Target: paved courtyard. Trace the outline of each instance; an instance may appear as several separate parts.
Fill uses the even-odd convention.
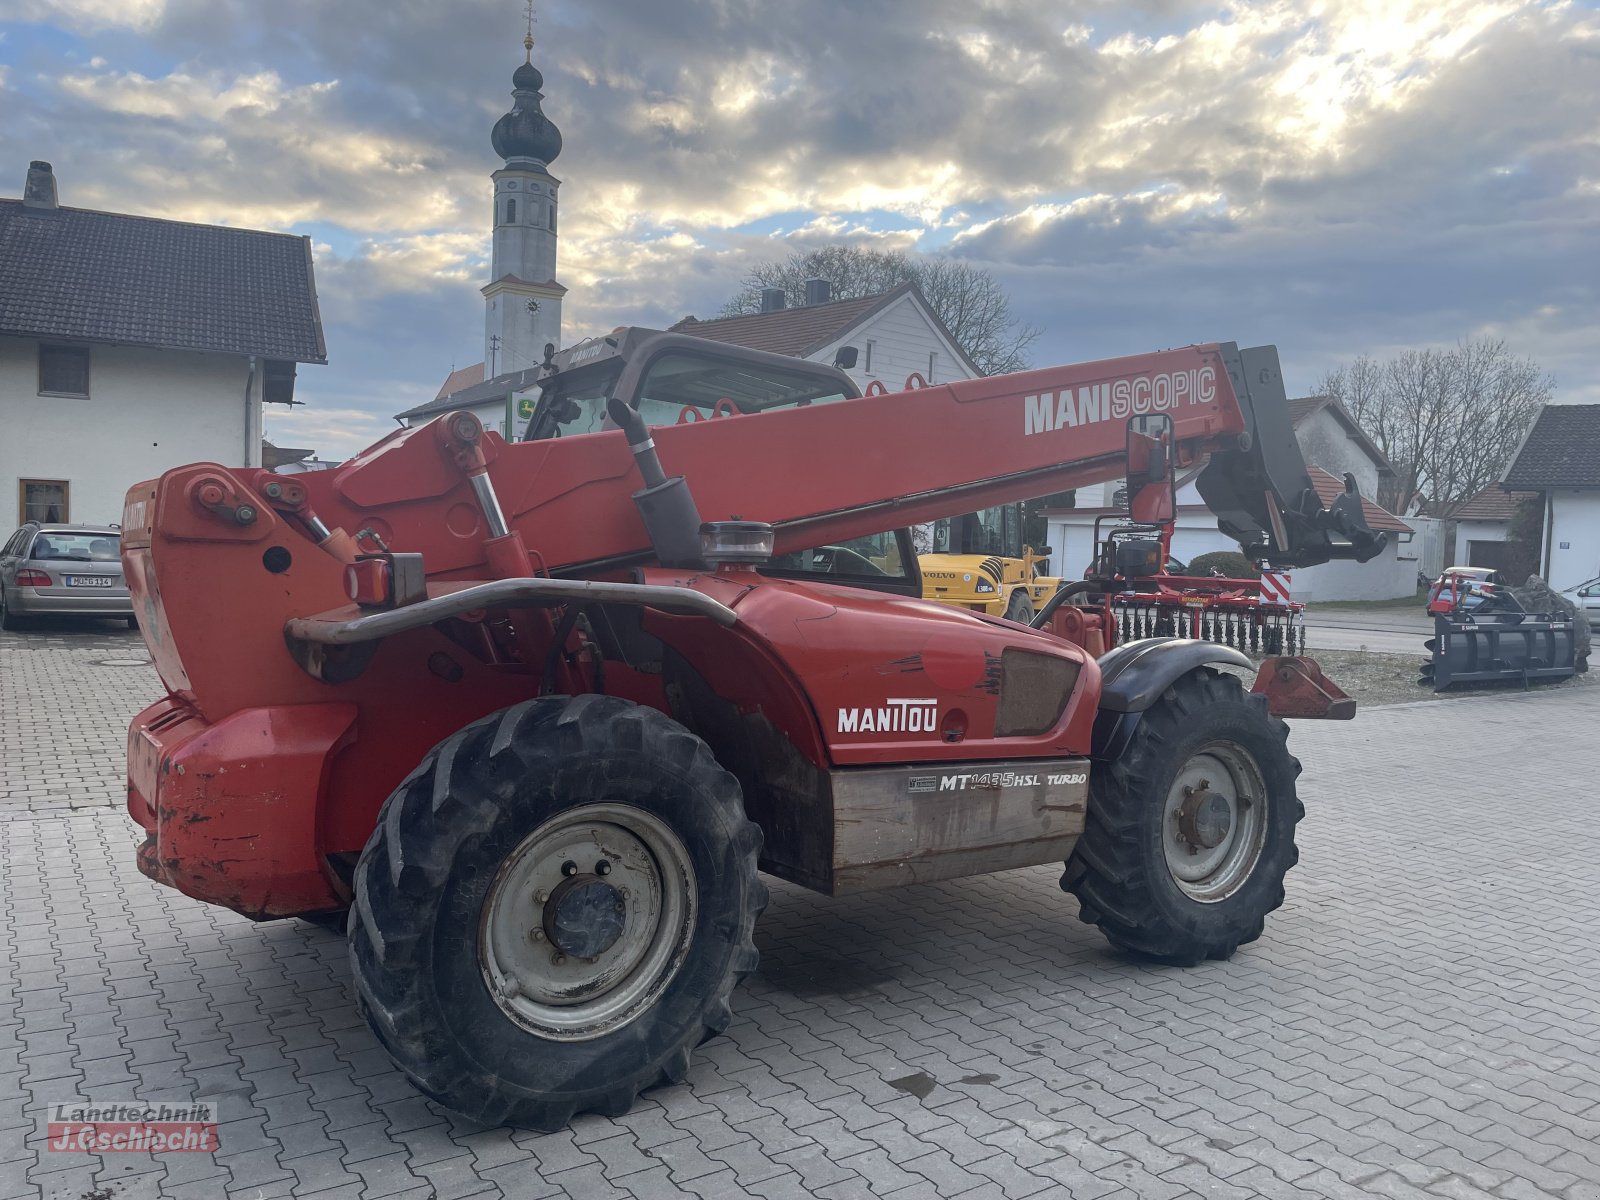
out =
[[[1600,877],[1594,780],[1600,773],[1600,688],[1496,696],[1367,710],[1352,724],[1301,723],[1290,741],[1305,763],[1302,859],[1265,937],[1232,960],[1187,971],[1139,965],[1110,951],[1045,868],[834,901],[778,884],[758,935],[763,965],[736,999],[734,1025],[700,1052],[687,1084],[654,1092],[620,1120],[586,1116],[558,1135],[473,1127],[420,1097],[390,1065],[354,1011],[342,938],[296,920],[258,925],[149,884],[134,868],[135,834],[120,805],[125,721],[157,688],[137,636],[106,629],[0,634],[0,1198],[540,1197],[1001,1198],[1046,1197],[1600,1197]],[[79,1155],[46,1151],[42,1105],[74,1099],[217,1099],[223,1118],[219,1153]]]

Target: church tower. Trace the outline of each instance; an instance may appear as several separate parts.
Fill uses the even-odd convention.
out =
[[[486,303],[485,378],[536,367],[543,361],[546,342],[561,346],[561,302],[566,290],[556,281],[558,181],[547,168],[561,152],[562,140],[559,130],[541,111],[543,75],[531,64],[532,28],[525,41],[527,59],[513,74],[513,106],[494,126],[490,141],[505,165],[495,172],[491,280],[482,290]]]

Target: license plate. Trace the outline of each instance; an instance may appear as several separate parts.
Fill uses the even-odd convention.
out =
[[[69,575],[62,578],[67,587],[110,588],[116,586],[118,581],[115,577],[94,575],[86,576],[73,576]]]

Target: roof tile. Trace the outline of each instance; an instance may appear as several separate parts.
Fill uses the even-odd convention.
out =
[[[1541,411],[1503,481],[1507,490],[1537,490],[1550,487],[1579,487],[1600,486],[1600,405],[1547,405]]]
[[[1465,520],[1507,521],[1514,515],[1518,501],[1506,492],[1499,483],[1490,485],[1472,497],[1464,501],[1448,514],[1452,519]]]
[[[908,282],[888,292],[860,298],[703,321],[690,317],[672,326],[671,331],[786,355],[802,356],[825,346],[871,311],[912,289]]]
[[[28,209],[18,200],[0,199],[0,334],[155,346],[165,348],[253,355],[303,362],[326,362],[326,352],[315,289],[309,240],[300,236],[69,208]]]

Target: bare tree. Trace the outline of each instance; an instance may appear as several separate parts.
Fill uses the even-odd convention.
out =
[[[914,283],[960,346],[986,376],[1027,368],[1027,350],[1041,332],[1014,317],[1005,291],[989,271],[958,259],[923,256],[844,245],[831,245],[811,252],[797,251],[785,259],[758,263],[747,272],[740,292],[723,307],[724,317],[760,312],[762,288],[782,287],[791,306],[805,303],[805,281],[810,278],[829,279],[834,299],[852,299],[881,293],[908,281]]]
[[[1377,500],[1392,510],[1404,514],[1418,499],[1429,499],[1444,512],[1501,479],[1521,438],[1553,391],[1555,381],[1530,359],[1515,356],[1501,339],[1465,339],[1452,348],[1409,349],[1384,363],[1363,356],[1326,374],[1318,384],[1318,393],[1336,396],[1396,469],[1393,482]]]

